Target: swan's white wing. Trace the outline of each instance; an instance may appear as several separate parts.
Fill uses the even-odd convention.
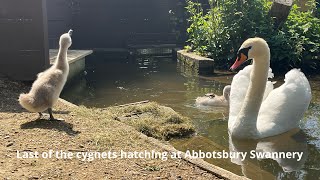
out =
[[[261,138],[273,135],[280,134],[294,128],[297,128],[299,120],[302,118],[304,113],[308,107],[311,100],[311,90],[310,85],[306,77],[301,71],[297,69],[293,69],[285,75],[285,82],[281,87],[272,90],[264,102],[263,100],[259,113],[257,123],[257,128]]]
[[[250,77],[251,71],[253,67],[252,65],[247,65],[244,69],[240,71],[234,76],[231,84],[230,101],[229,118],[228,123],[228,127],[232,127],[233,123],[241,109],[244,100],[249,86],[250,81]],[[270,81],[268,81],[266,87],[266,88],[263,99],[266,99],[268,95],[273,89],[273,83]],[[268,78],[273,78],[272,68],[269,68]]]

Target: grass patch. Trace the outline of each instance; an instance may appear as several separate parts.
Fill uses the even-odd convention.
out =
[[[120,107],[110,107],[105,109],[95,108],[88,108],[81,106],[72,110],[75,116],[82,117],[79,121],[87,121],[85,129],[95,129],[94,133],[90,135],[92,137],[90,144],[94,144],[97,148],[109,148],[115,146],[130,146],[135,141],[136,135],[127,128],[120,128],[122,122],[132,127],[138,131],[150,137],[151,137],[163,140],[168,140],[174,138],[179,138],[188,137],[194,134],[195,130],[189,119],[179,114],[169,107],[161,106],[153,101],[149,103]],[[123,137],[129,137],[124,142]],[[106,132],[106,127],[109,130]]]
[[[132,126],[139,131],[143,133],[148,136],[164,140],[168,140],[172,138],[178,138],[187,137],[194,134],[195,130],[189,119],[179,114],[169,107],[161,106],[154,102],[150,102],[152,103],[148,103],[130,106],[122,107],[112,107],[107,109],[113,116],[113,118]]]

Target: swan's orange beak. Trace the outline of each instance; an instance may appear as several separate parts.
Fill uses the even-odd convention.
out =
[[[238,67],[249,58],[245,55],[246,54],[240,53],[240,55],[238,55],[234,63],[230,68],[230,70],[234,70]]]

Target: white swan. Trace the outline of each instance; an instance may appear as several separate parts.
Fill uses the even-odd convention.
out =
[[[231,70],[235,69],[241,64],[248,59],[253,59],[253,65],[250,66],[241,71],[234,77],[231,85],[229,118],[228,125],[229,132],[233,137],[245,139],[257,139],[277,135],[298,127],[299,121],[308,107],[311,100],[311,89],[308,81],[304,74],[297,69],[293,69],[285,75],[285,83],[281,86],[273,90],[270,87],[271,82],[267,81],[269,71],[270,61],[270,51],[267,42],[260,38],[250,38],[243,43],[238,52],[236,62],[232,65]]]
[[[38,77],[34,82],[30,91],[28,94],[20,94],[19,101],[22,107],[26,109],[31,112],[38,112],[41,118],[43,111],[47,110],[50,116],[50,120],[54,120],[52,113],[52,106],[56,103],[65,84],[68,76],[69,70],[69,65],[67,59],[67,49],[71,46],[72,42],[71,38],[72,30],[69,30],[69,32],[61,35],[59,43],[60,46],[56,61],[50,68],[45,71],[38,74],[37,77]]]
[[[229,104],[229,98],[231,87],[231,85],[228,85],[224,87],[223,91],[223,95],[221,96],[216,95],[212,93],[206,94],[206,95],[201,97],[197,97],[196,101],[196,105],[199,106],[216,106],[221,107],[228,106]]]

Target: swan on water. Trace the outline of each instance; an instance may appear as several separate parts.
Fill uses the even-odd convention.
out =
[[[299,128],[299,122],[302,118],[310,103],[311,99],[311,90],[309,82],[303,73],[298,69],[293,69],[285,75],[285,82],[279,87],[273,90],[273,83],[268,81],[268,77],[272,77],[272,73],[270,67],[270,51],[267,42],[261,38],[250,38],[243,43],[238,51],[236,60],[230,69],[233,70],[247,60],[252,59],[253,63],[237,73],[232,80],[230,96],[230,102],[228,126],[229,132],[232,137],[244,139],[258,139],[281,134],[295,128]]]

